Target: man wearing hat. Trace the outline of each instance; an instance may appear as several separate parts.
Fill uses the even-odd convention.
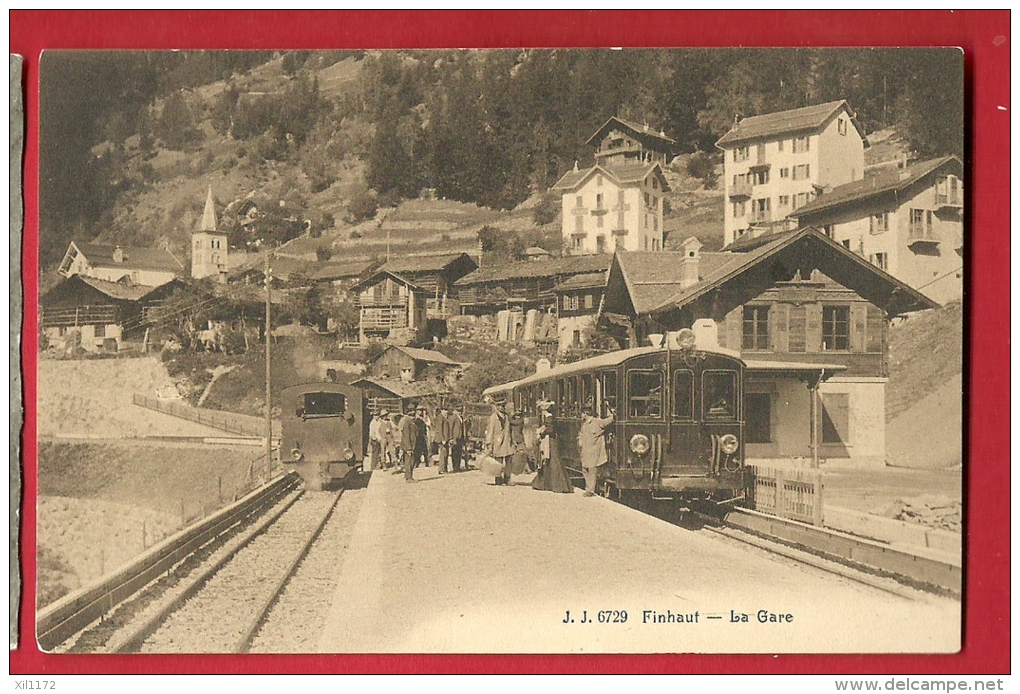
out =
[[[577,438],[585,482],[585,489],[584,496],[589,497],[594,496],[597,484],[598,474],[598,469],[608,462],[606,448],[605,435],[606,429],[614,422],[614,411],[609,409],[609,418],[598,418],[594,416],[594,405],[588,402],[582,409],[582,423]]]
[[[432,422],[435,440],[437,446],[438,460],[438,470],[441,475],[450,470],[447,467],[451,444],[451,429],[448,408],[444,405],[440,405]]]
[[[401,421],[401,434],[400,443],[402,462],[404,470],[404,474],[406,482],[413,482],[413,472],[416,462],[415,458],[416,452],[416,446],[418,438],[418,427],[415,417],[415,410],[413,406],[408,406]]]
[[[370,469],[380,469],[383,465],[383,442],[384,440],[383,427],[388,427],[388,421],[386,420],[387,410],[382,409],[371,418],[369,429],[369,442],[370,464]]]
[[[449,420],[450,430],[450,444],[451,466],[454,471],[460,471],[463,459],[464,447],[467,436],[467,428],[466,423],[463,417],[463,406],[457,405],[453,410]]]
[[[497,483],[508,484],[510,479],[509,459],[513,452],[513,448],[511,443],[509,418],[506,408],[505,400],[497,400],[494,405],[493,411],[488,423],[485,440],[485,447],[487,452],[501,464],[502,473],[497,479]]]

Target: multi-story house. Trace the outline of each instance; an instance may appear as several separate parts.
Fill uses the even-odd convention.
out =
[[[373,339],[380,339],[403,345],[412,344],[424,339],[427,325],[426,303],[427,291],[404,278],[391,272],[381,270],[351,287],[350,293],[355,296],[360,310],[360,343],[366,344]]]
[[[106,281],[154,287],[162,285],[184,275],[186,267],[169,250],[115,245],[87,243],[71,241],[58,269],[59,274],[68,278],[77,275]]]
[[[664,241],[663,226],[664,195],[670,189],[661,169],[676,143],[661,132],[614,117],[610,119],[587,141],[589,145],[598,143],[594,166],[567,172],[551,189],[562,195],[562,234],[565,253],[573,255],[596,253],[612,253],[618,250],[662,250]]]
[[[756,234],[769,230],[797,209],[808,204],[820,193],[863,177],[866,139],[853,111],[846,101],[841,100],[792,110],[740,119],[715,145],[724,152],[725,207],[724,220],[724,245],[750,232]]]
[[[681,253],[617,253],[608,277],[599,326],[626,346],[646,345],[648,337],[688,328],[702,331],[708,342],[739,355],[746,363],[746,392],[743,407],[747,457],[756,460],[787,460],[795,458],[841,461],[860,466],[883,466],[885,459],[885,395],[888,320],[904,313],[937,307],[936,303],[811,227],[781,234],[748,252],[701,252],[696,239],[688,239]]]
[[[563,353],[585,347],[591,332],[595,325],[598,312],[601,306],[606,280],[606,271],[576,275],[555,286],[553,290],[557,297],[557,316],[558,352]]]
[[[836,241],[921,292],[941,303],[961,298],[963,279],[963,169],[961,161],[954,155],[912,164],[902,169],[885,169],[863,180],[836,187],[794,213],[800,224],[818,227]]]

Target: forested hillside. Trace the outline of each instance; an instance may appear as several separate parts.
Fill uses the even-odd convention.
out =
[[[713,185],[716,140],[740,117],[843,98],[848,99],[868,132],[893,126],[919,156],[962,152],[963,62],[959,52],[949,49],[710,49],[650,50],[556,50],[329,52],[51,52],[44,55],[41,70],[41,261],[45,267],[57,261],[70,238],[95,238],[183,249],[210,184],[221,205],[247,196],[269,215],[258,231],[233,229],[232,244],[239,246],[258,240],[275,245],[301,233],[309,224],[322,230],[372,217],[377,208],[430,191],[438,197],[507,210],[544,191],[576,162],[591,163],[593,149],[584,142],[613,114],[660,129],[677,141],[680,152],[706,152],[698,161],[708,187]]]

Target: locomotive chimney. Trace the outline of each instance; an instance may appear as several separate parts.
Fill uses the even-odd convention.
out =
[[[682,243],[683,257],[681,261],[681,277],[680,282],[681,288],[688,288],[698,283],[700,279],[699,272],[700,250],[703,244],[695,237],[690,237]]]

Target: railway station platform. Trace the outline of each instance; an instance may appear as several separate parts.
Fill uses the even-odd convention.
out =
[[[529,485],[497,487],[480,470],[437,476],[433,468],[417,469],[415,484],[385,470],[372,473],[339,573],[338,582],[317,648],[328,653],[626,653],[953,652],[960,648],[960,601],[909,590],[890,581],[887,591],[703,530],[687,530],[602,498],[533,490]]]

